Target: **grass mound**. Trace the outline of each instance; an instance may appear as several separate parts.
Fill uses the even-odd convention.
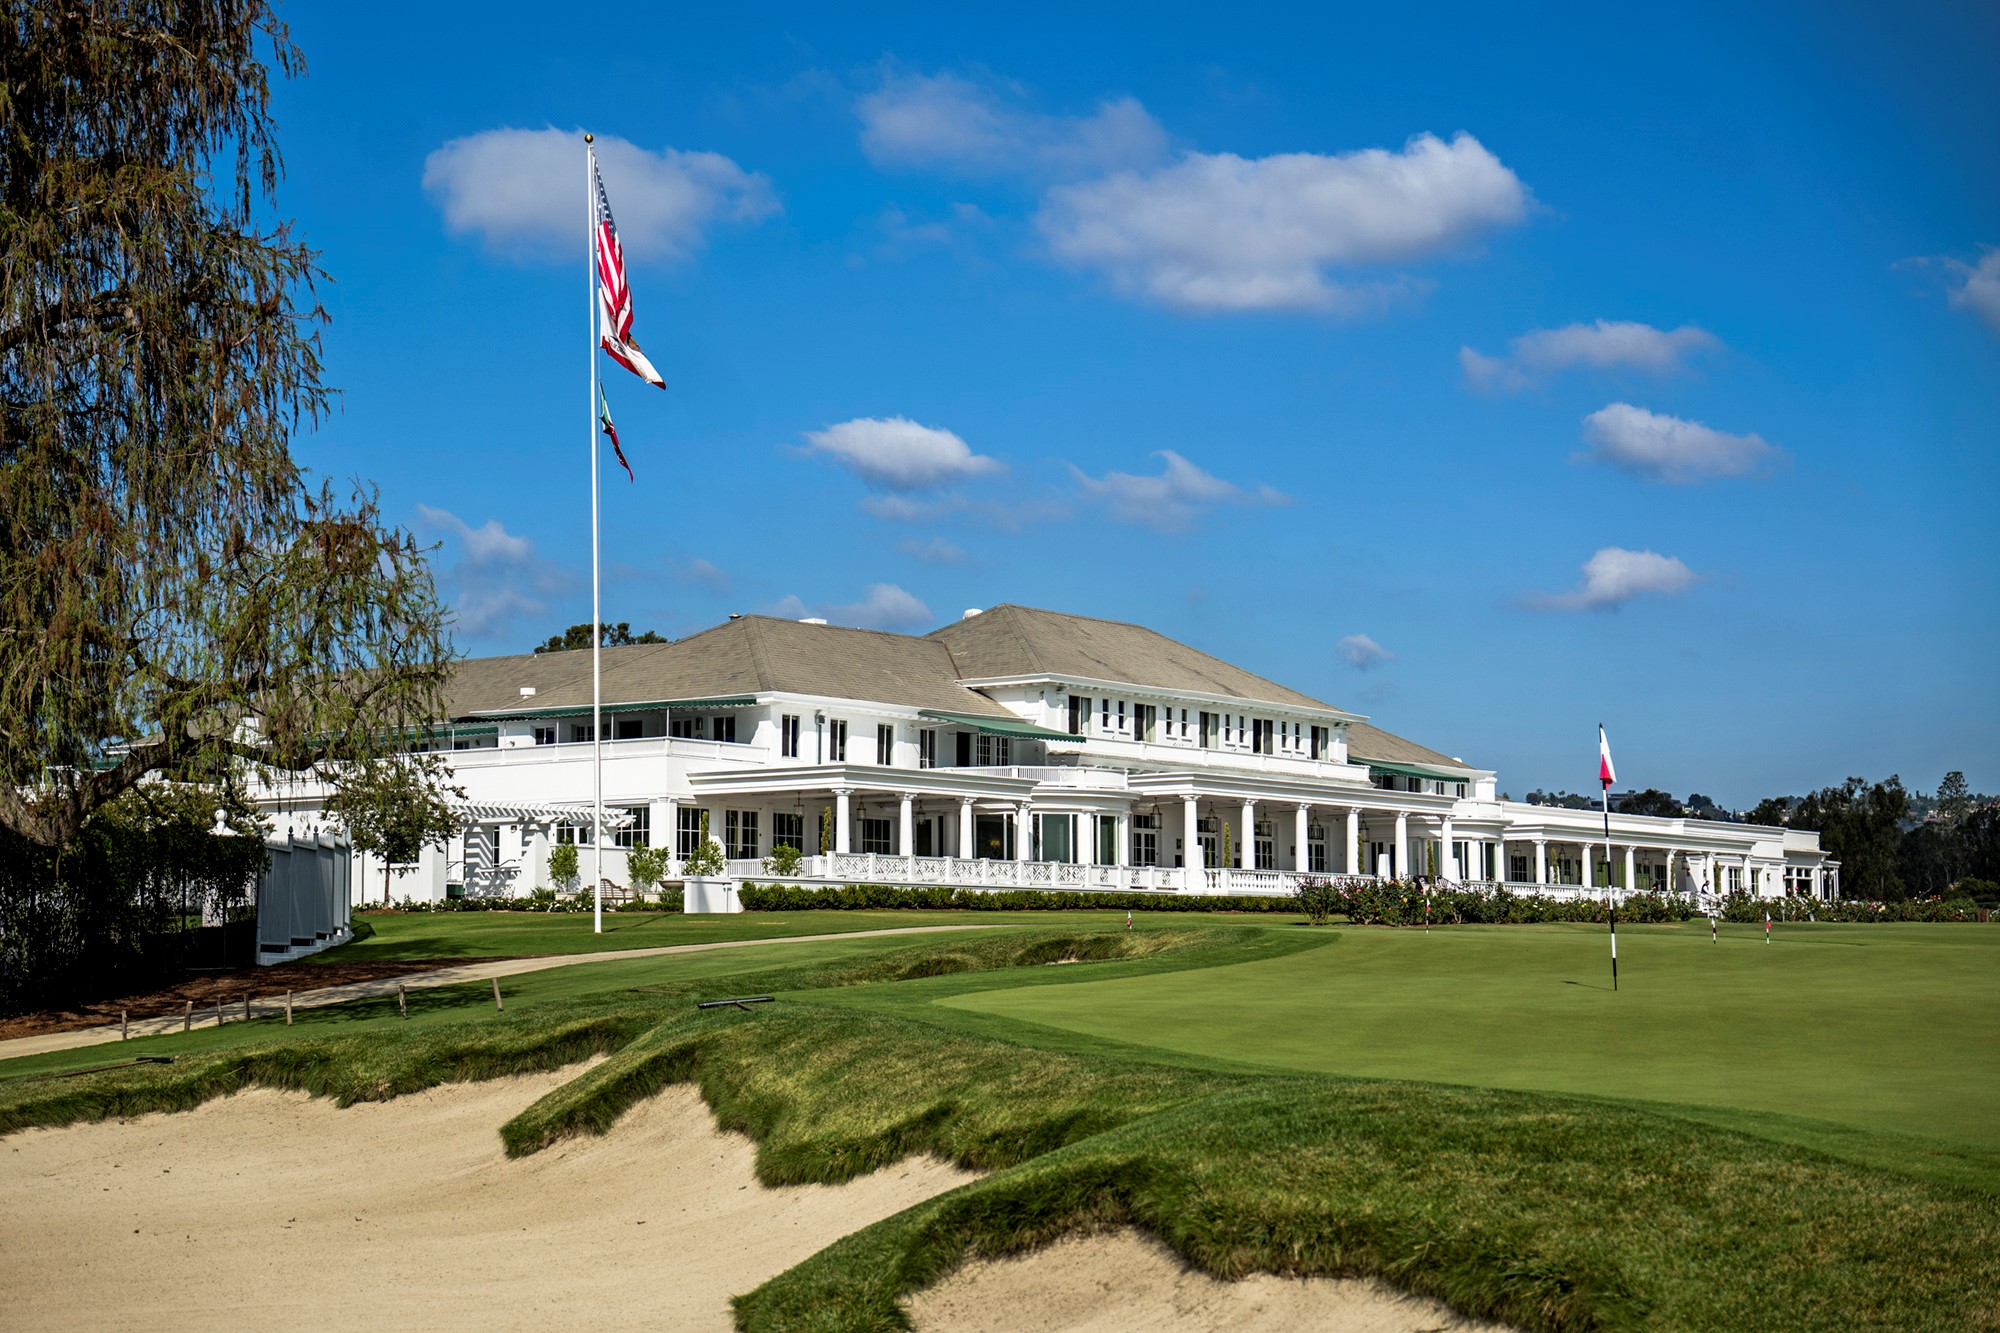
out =
[[[1347,966],[1351,945],[1320,954],[1325,932],[1040,932],[949,939],[800,966],[704,975],[704,994],[779,993],[778,1005],[698,1012],[690,985],[612,991],[425,1029],[256,1044],[163,1066],[0,1085],[0,1130],[183,1107],[255,1082],[353,1101],[384,1098],[446,1081],[550,1069],[596,1053],[609,1057],[523,1112],[501,1130],[511,1154],[608,1128],[633,1104],[677,1080],[697,1083],[721,1124],[758,1142],[758,1175],[766,1184],[838,1183],[922,1153],[991,1174],[848,1237],[735,1302],[744,1330],[903,1328],[900,1301],[971,1259],[1021,1253],[1078,1230],[1133,1224],[1209,1274],[1373,1275],[1473,1314],[1545,1331],[1622,1327],[1765,1329],[2000,1329],[1988,1271],[2000,1243],[2000,1199],[1638,1107],[1586,1098],[1304,1073],[1236,1072],[1125,1058],[1105,1049],[1050,1050],[925,1019],[923,1007],[857,1008],[853,999],[950,991],[955,974],[1006,968],[1023,984],[1067,990],[1065,961],[1099,960],[1106,975],[1143,975],[1264,956]]]

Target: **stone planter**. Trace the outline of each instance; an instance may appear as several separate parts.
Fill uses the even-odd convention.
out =
[[[725,877],[686,877],[683,881],[683,912],[687,914],[705,914],[738,913],[743,910],[735,881]]]

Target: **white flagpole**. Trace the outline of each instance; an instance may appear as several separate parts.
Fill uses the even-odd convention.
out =
[[[1611,970],[1614,992],[1618,989],[1616,926],[1616,905],[1612,859],[1612,848],[1608,801],[1609,781],[1601,782],[1605,841],[1605,871],[1607,882],[1606,900],[1608,909],[1611,958]],[[1601,751],[1608,750],[1608,739],[1600,723],[1600,739]]]
[[[597,283],[596,268],[597,223],[595,187],[591,148],[594,136],[586,132],[587,273],[588,337],[588,434],[590,457],[592,539],[591,543],[593,619],[592,624],[592,760],[593,794],[592,852],[594,933],[602,934],[602,880],[601,869],[603,824],[601,689],[601,628],[599,546],[599,448],[597,444],[598,364],[596,358]]]

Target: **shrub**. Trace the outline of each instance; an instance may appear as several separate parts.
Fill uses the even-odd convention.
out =
[[[634,888],[642,900],[646,891],[659,884],[667,869],[668,855],[664,848],[644,847],[633,847],[627,854],[627,865],[628,875]]]
[[[700,820],[698,841],[694,852],[683,861],[683,874],[687,876],[708,877],[720,875],[726,869],[722,846],[710,836],[710,823],[708,811],[703,811]]]
[[[1953,898],[1968,898],[1978,906],[1990,909],[2000,908],[2000,883],[1991,880],[1969,877],[1957,881],[1949,891]]]
[[[1297,893],[1298,906],[1309,918],[1314,925],[1323,925],[1340,904],[1340,894],[1330,879],[1307,879],[1301,881]]]
[[[548,860],[549,873],[557,886],[567,890],[573,890],[578,882],[578,853],[574,844],[562,843],[551,849]]]
[[[773,846],[770,855],[763,859],[762,865],[766,873],[781,876],[795,875],[804,859],[800,849],[787,843],[780,843]]]

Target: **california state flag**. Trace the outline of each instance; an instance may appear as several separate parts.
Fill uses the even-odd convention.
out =
[[[1600,781],[1607,790],[1616,781],[1613,763],[1604,727],[1600,723]]]

